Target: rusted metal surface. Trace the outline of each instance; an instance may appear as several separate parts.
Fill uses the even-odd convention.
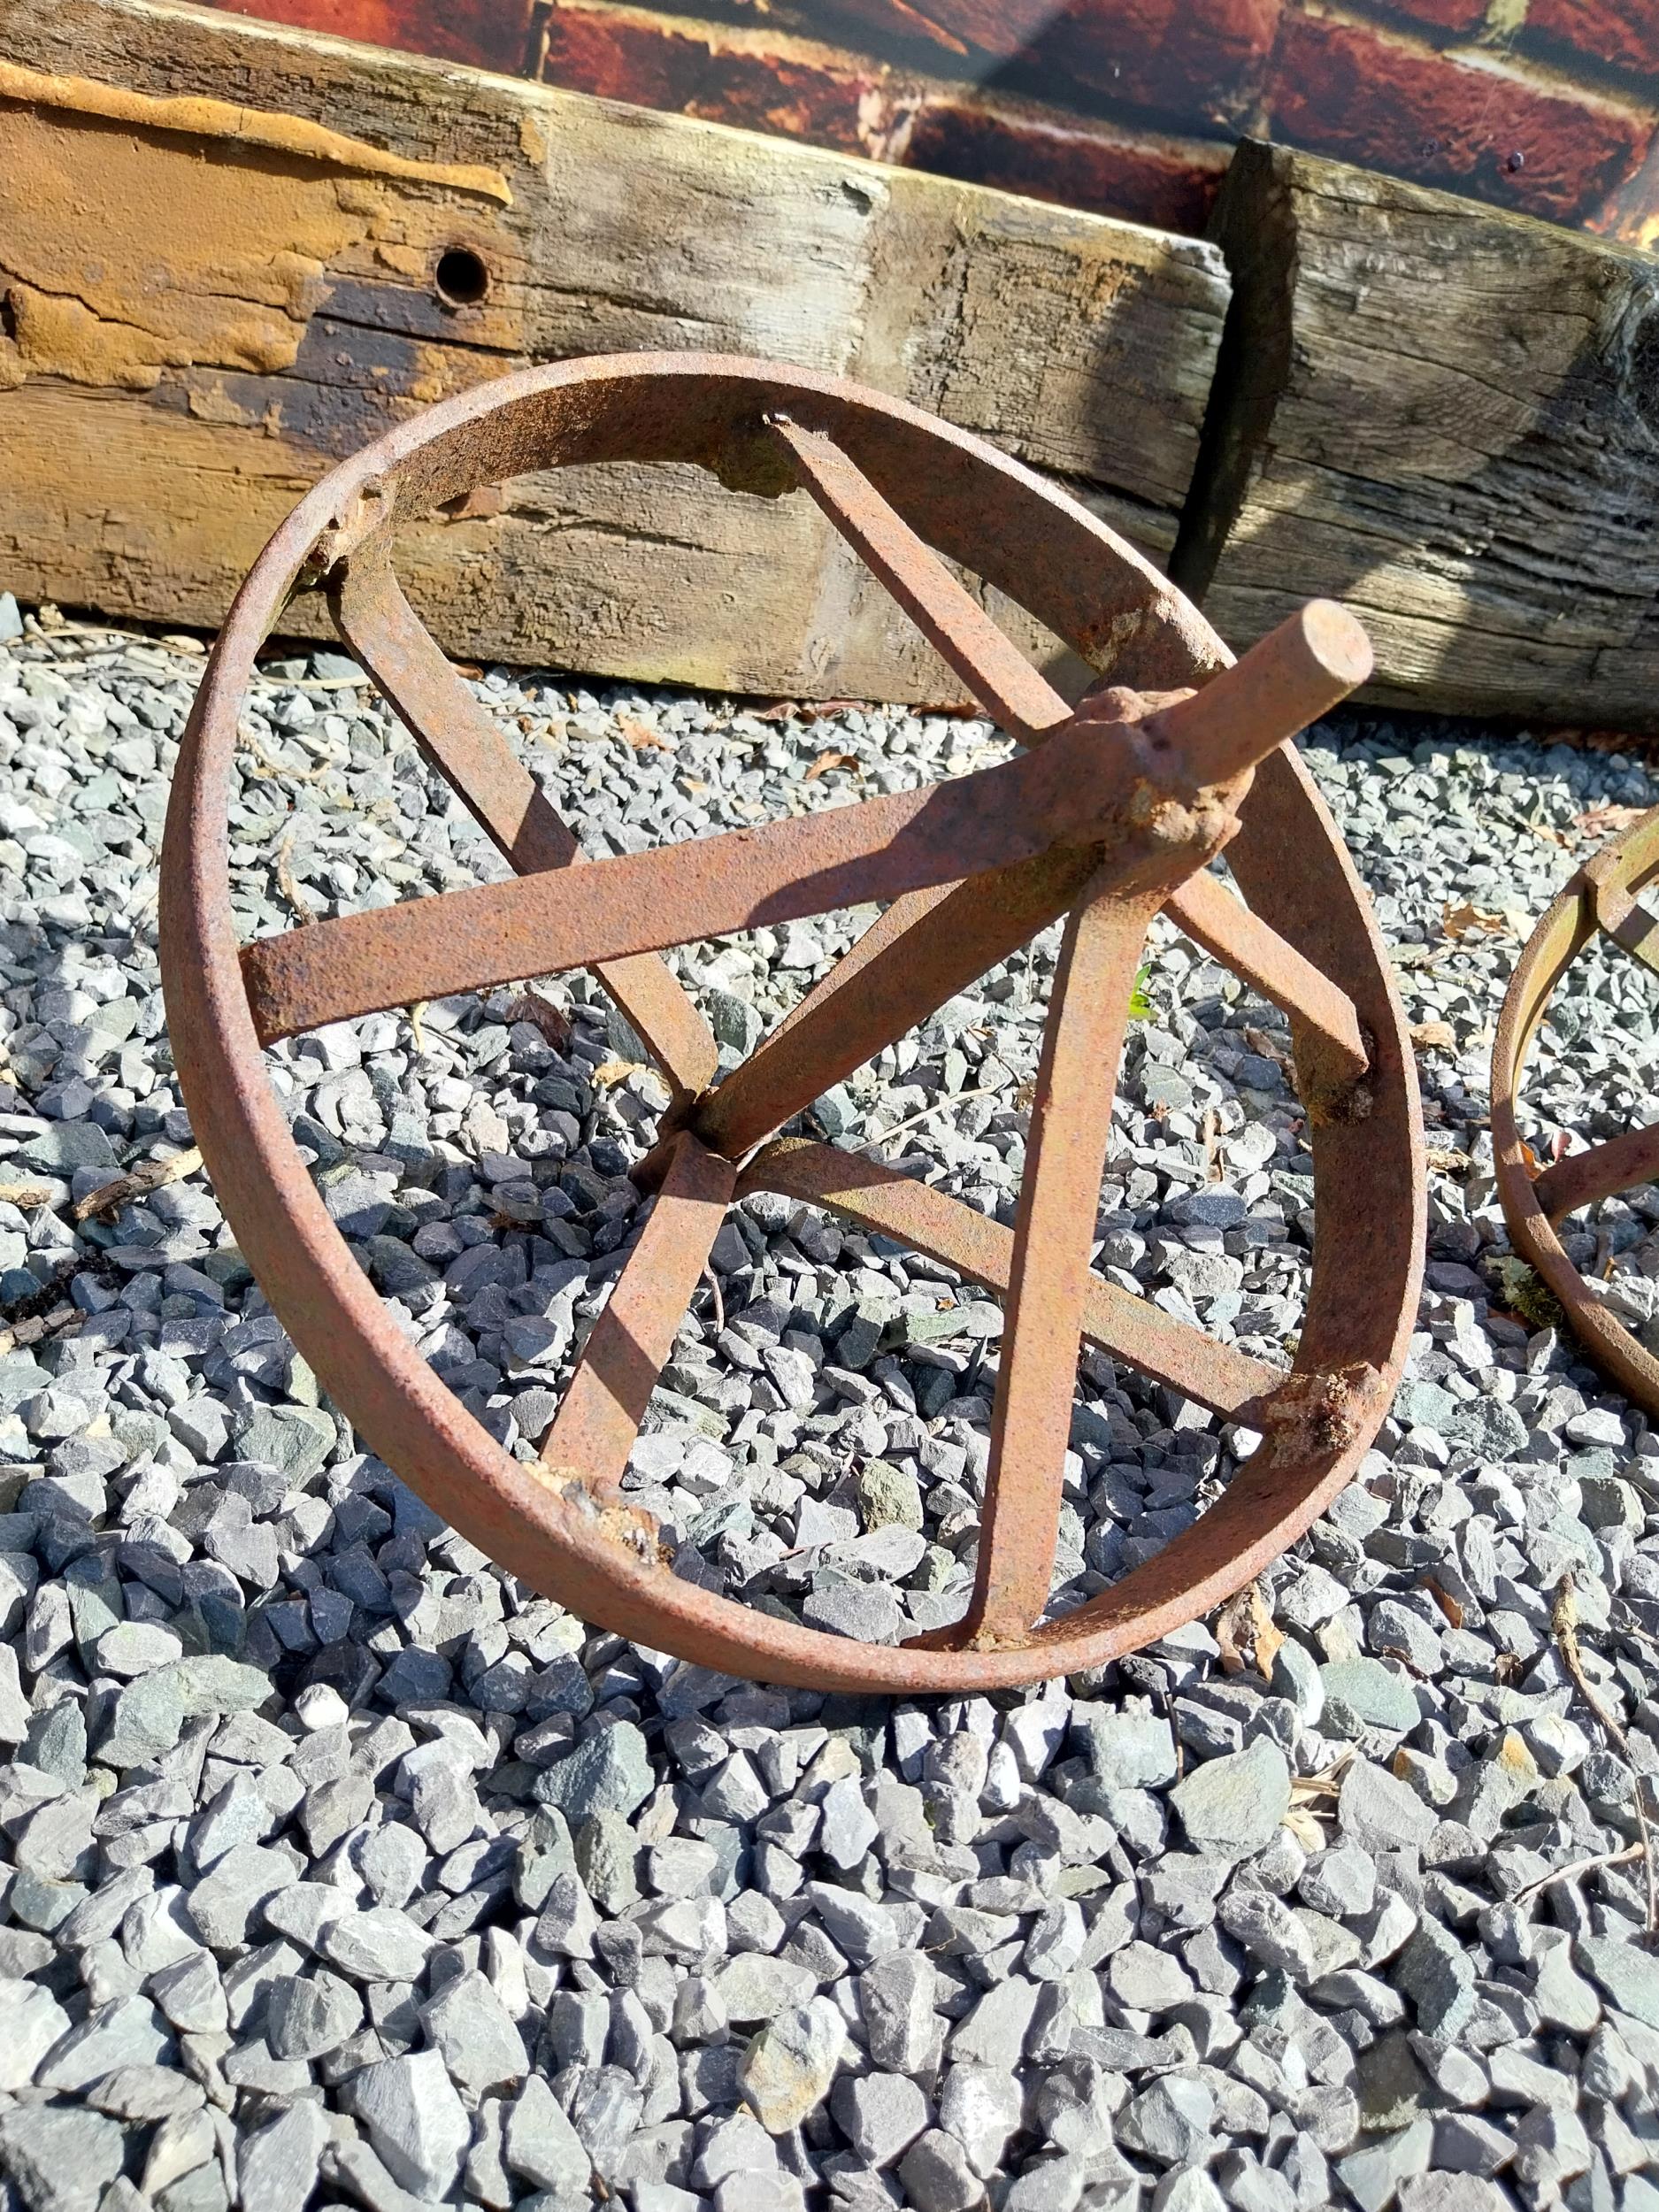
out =
[[[1156,896],[1126,901],[1099,877],[1087,886],[1067,919],[1054,979],[1033,1104],[1012,1248],[1002,1353],[995,1397],[974,1589],[963,1626],[968,1644],[990,1647],[1022,1639],[1046,1609],[1050,1591],[1098,1202],[1109,1143],[1115,1086],[1145,933],[1157,908]]]
[[[1659,1179],[1659,1124],[1640,1127],[1537,1171],[1518,1129],[1517,1101],[1528,1053],[1554,989],[1578,954],[1598,931],[1613,938],[1650,969],[1659,969],[1659,925],[1638,902],[1637,894],[1659,873],[1659,810],[1654,810],[1605,847],[1575,873],[1537,925],[1511,976],[1493,1049],[1491,1112],[1495,1179],[1512,1244],[1557,1297],[1584,1348],[1632,1398],[1659,1415],[1659,1361],[1630,1333],[1588,1286],[1562,1245],[1556,1225],[1569,1216],[1617,1193]]]
[[[572,1471],[599,1496],[618,1492],[646,1408],[703,1271],[733,1191],[735,1172],[730,1163],[706,1150],[688,1132],[676,1136],[660,1189],[626,1270],[593,1326],[557,1414],[541,1444],[541,1459],[550,1469]]]
[[[1382,949],[1329,820],[1286,740],[1366,674],[1364,634],[1341,610],[1316,602],[1235,664],[1198,615],[1103,525],[1003,456],[906,406],[833,380],[766,364],[679,354],[565,363],[472,392],[403,426],[319,485],[265,549],[215,647],[181,752],[163,856],[162,957],[175,1056],[198,1140],[242,1248],[295,1340],[368,1442],[466,1535],[528,1583],[615,1631],[728,1671],[850,1690],[965,1692],[1079,1670],[1157,1638],[1231,1594],[1295,1538],[1350,1476],[1386,1408],[1409,1343],[1422,1253],[1421,1141],[1410,1056]],[[509,474],[607,457],[696,463],[749,494],[810,493],[1026,752],[955,781],[669,849],[580,864],[570,831],[408,611],[388,557],[399,522]],[[963,1620],[898,1648],[839,1639],[714,1595],[672,1573],[649,1522],[618,1489],[638,1425],[729,1198],[763,1188],[798,1197],[932,1251],[1008,1300],[976,1590]],[[660,1061],[676,1095],[657,1150],[637,1173],[657,1194],[534,1466],[506,1455],[437,1379],[382,1309],[314,1191],[265,1075],[259,1046],[303,1026],[579,964],[596,968]],[[1214,1341],[1103,1280],[1088,1265],[1127,1004],[1147,923],[1160,908],[1292,1013],[1320,1217],[1310,1309],[1289,1374]],[[325,580],[340,628],[419,741],[518,872],[518,880],[350,917],[239,947],[227,897],[227,808],[241,696],[257,650],[301,572]],[[799,1108],[1061,916],[1066,938],[1049,1010],[1018,1217],[1012,1231],[867,1158],[775,1135]],[[1048,1617],[1063,1463],[1083,1337],[1263,1438],[1201,1521],[1115,1587]],[[683,941],[868,901],[892,903],[839,968],[720,1086],[703,1018],[657,954]],[[1114,680],[1071,711],[996,629],[945,561],[972,569],[1082,652],[1107,659]],[[1243,900],[1202,872],[1224,847]]]
[[[1012,1280],[1014,1232],[994,1219],[864,1155],[800,1138],[783,1138],[763,1148],[740,1174],[735,1195],[764,1189],[832,1210],[855,1225],[936,1257],[1001,1296]],[[1255,1427],[1286,1379],[1283,1371],[1175,1320],[1149,1301],[1134,1296],[1090,1271],[1080,1323],[1083,1336],[1157,1381],[1168,1384],[1217,1413]]]
[[[411,733],[426,759],[443,774],[511,865],[521,873],[562,868],[581,858],[576,838],[410,608],[382,547],[372,555],[342,565],[328,595],[335,626]],[[598,976],[660,1064],[676,1094],[695,1094],[712,1079],[718,1064],[718,1048],[708,1024],[660,958],[646,955],[597,964]]]
[[[344,1018],[523,977],[618,961],[661,947],[896,896],[970,873],[993,872],[1060,850],[1103,851],[1116,885],[1126,889],[1203,864],[1237,827],[1223,787],[1199,783],[1184,750],[1141,741],[1136,730],[1109,748],[1081,718],[1035,751],[950,782],[687,843],[520,876],[515,880],[313,924],[250,944],[242,959],[250,1001],[264,1042]]]
[[[1317,1056],[1318,1088],[1340,1092],[1363,1079],[1370,1058],[1352,1000],[1283,938],[1264,925],[1210,872],[1201,872],[1179,887],[1165,902],[1165,910],[1183,932],[1266,999],[1300,1019]],[[1302,1071],[1305,1083],[1310,1072],[1303,1053]]]

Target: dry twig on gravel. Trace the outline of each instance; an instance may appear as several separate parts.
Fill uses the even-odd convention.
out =
[[[1577,1636],[1576,1584],[1571,1571],[1563,1577],[1552,1612],[1552,1624],[1562,1656],[1570,1676],[1611,1745],[1624,1762],[1632,1777],[1634,1807],[1640,1834],[1640,1852],[1644,1863],[1647,1894],[1647,1931],[1650,1937],[1659,1931],[1659,1868],[1655,1863],[1654,1837],[1645,1801],[1645,1773],[1635,1763],[1624,1727],[1587,1679]]]
[[[204,1164],[199,1148],[193,1147],[168,1159],[147,1161],[129,1173],[104,1185],[77,1202],[71,1210],[77,1223],[102,1217],[196,1171]]]

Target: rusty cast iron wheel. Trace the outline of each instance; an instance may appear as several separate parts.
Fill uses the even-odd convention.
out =
[[[1554,990],[1571,963],[1598,930],[1612,938],[1651,971],[1659,973],[1659,923],[1638,902],[1636,895],[1659,872],[1659,808],[1608,844],[1577,872],[1539,922],[1511,975],[1494,1041],[1491,1084],[1494,1176],[1512,1244],[1558,1299],[1584,1348],[1629,1397],[1659,1416],[1659,1363],[1593,1294],[1561,1243],[1556,1226],[1566,1217],[1623,1191],[1659,1180],[1659,1125],[1642,1125],[1533,1173],[1517,1122],[1517,1100],[1528,1052]]]
[[[1287,738],[1369,672],[1364,634],[1341,609],[1317,602],[1236,664],[1195,611],[1112,531],[1007,457],[915,409],[839,380],[746,359],[665,354],[576,361],[486,384],[402,426],[320,482],[270,542],[239,594],[211,657],[181,751],[165,838],[161,953],[175,1057],[197,1138],[242,1248],[294,1340],[366,1441],[462,1532],[526,1582],[610,1630],[733,1674],[851,1691],[967,1693],[1084,1669],[1174,1631],[1233,1594],[1295,1540],[1355,1471],[1393,1396],[1417,1308],[1424,1215],[1417,1096],[1400,1010],[1363,894]],[[701,464],[737,491],[812,496],[1023,751],[999,765],[933,787],[580,867],[572,834],[409,609],[388,560],[399,522],[513,473],[611,458]],[[934,1255],[1004,1297],[1007,1313],[974,1596],[961,1623],[895,1648],[835,1637],[714,1595],[674,1576],[620,1482],[642,1412],[728,1202],[763,1189],[795,1197]],[[657,1194],[534,1464],[516,1461],[466,1412],[396,1327],[326,1214],[265,1075],[260,1047],[319,1024],[578,965],[594,968],[660,1063],[674,1095],[661,1141],[637,1173]],[[1156,910],[1289,1013],[1315,1166],[1318,1227],[1309,1310],[1288,1374],[1116,1288],[1088,1266],[1127,1006],[1147,924]],[[227,807],[240,702],[258,649],[302,576],[325,583],[342,638],[518,872],[517,880],[382,909],[238,945],[227,890]],[[1049,924],[1065,921],[1013,1231],[857,1154],[775,1134],[824,1091]],[[1047,1619],[1079,1346],[1085,1337],[1264,1440],[1198,1523],[1114,1586]],[[844,960],[718,1089],[712,1033],[659,956],[664,947],[872,900],[887,910]],[[1111,676],[1073,713],[935,555],[977,572]],[[1242,899],[1206,867],[1224,844]]]

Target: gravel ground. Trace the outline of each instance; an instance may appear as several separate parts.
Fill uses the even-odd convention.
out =
[[[887,1706],[733,1684],[592,1631],[500,1572],[353,1442],[250,1280],[199,1171],[77,1221],[79,1202],[189,1147],[156,984],[156,851],[174,741],[202,664],[198,642],[27,624],[0,597],[0,2201],[8,2212],[274,2212],[434,2204],[795,2212],[804,2202],[1011,2212],[1659,2208],[1659,1959],[1645,1944],[1637,1773],[1659,1770],[1659,1438],[1580,1363],[1506,1252],[1485,1125],[1488,1042],[1517,936],[1574,861],[1656,791],[1639,761],[1433,725],[1350,721],[1317,732],[1306,753],[1371,890],[1418,1037],[1435,1164],[1429,1275],[1409,1379],[1359,1480],[1243,1609],[1090,1677],[1002,1698]],[[968,1590],[1001,1317],[947,1271],[772,1200],[731,1216],[636,1452],[633,1478],[694,1578],[833,1629],[892,1639],[956,1613]],[[500,1438],[528,1455],[636,1225],[627,1169],[665,1100],[627,1032],[579,979],[373,1018],[276,1050],[271,1065],[333,1213],[437,1371]],[[1312,1192],[1279,1017],[1168,931],[1159,933],[1126,1059],[1096,1258],[1116,1280],[1271,1359],[1286,1359],[1308,1283]],[[888,711],[815,716],[491,672],[481,687],[595,851],[621,850],[962,772],[997,756],[989,726]],[[247,933],[502,872],[338,657],[272,661],[250,703],[232,883]],[[864,1141],[1009,1218],[1054,943],[1045,939],[818,1107],[822,1133]],[[1063,1603],[1101,1587],[1188,1524],[1254,1440],[1093,1354],[1083,1361],[1059,1568]],[[1542,1037],[1532,1143],[1593,1141],[1649,1110],[1653,987],[1617,951],[1582,960]],[[735,1057],[856,933],[857,918],[776,929],[677,956]],[[1659,1200],[1609,1203],[1580,1243],[1633,1326],[1659,1331]]]

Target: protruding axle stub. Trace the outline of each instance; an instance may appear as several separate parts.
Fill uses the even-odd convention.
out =
[[[1171,887],[1212,859],[1238,829],[1237,813],[1261,761],[1338,703],[1370,674],[1370,642],[1357,620],[1334,602],[1315,601],[1289,618],[1235,664],[1170,704],[1149,707],[1135,695],[1118,692],[1110,715],[1091,714],[1087,700],[1070,721],[1043,734],[1044,802],[1055,843],[1100,844],[1100,868],[1093,887],[1136,897],[1148,890]],[[1103,726],[1110,734],[1103,759],[1086,741]]]
[[[839,380],[763,362],[670,353],[559,363],[467,392],[406,423],[318,485],[271,542],[237,596],[180,749],[162,864],[161,955],[173,1047],[196,1134],[241,1248],[294,1341],[366,1444],[464,1535],[527,1585],[618,1633],[720,1672],[837,1691],[965,1695],[1092,1668],[1176,1630],[1236,1592],[1301,1535],[1363,1458],[1409,1348],[1425,1233],[1412,1060],[1387,962],[1322,806],[1286,740],[1366,674],[1364,640],[1340,609],[1309,607],[1238,663],[1154,569],[1105,526],[1005,456],[917,410]],[[749,488],[810,495],[1023,754],[973,775],[665,848],[585,862],[553,801],[414,617],[390,567],[392,523],[519,470],[644,459],[719,472],[763,446]],[[862,1643],[682,1578],[617,1486],[729,1202],[764,1190],[933,1256],[1006,1302],[974,1589],[946,1622],[915,1593],[896,1644]],[[314,1187],[263,1066],[260,1046],[303,1028],[580,964],[597,973],[693,1118],[659,1152],[664,1175],[578,1359],[536,1463],[511,1457],[430,1368],[371,1286]],[[1367,1067],[1374,1109],[1363,1129],[1310,1116],[1320,1250],[1292,1376],[1116,1286],[1089,1265],[1122,1038],[1147,923],[1159,908],[1353,1075]],[[228,810],[241,703],[264,638],[320,545],[342,636],[511,865],[513,879],[342,917],[239,946],[230,895]],[[1056,923],[1062,940],[1030,1107],[1019,1214],[1011,1227],[862,1154],[776,1134],[825,1092]],[[1263,1436],[1217,1502],[1148,1563],[1049,1617],[1081,1342]],[[866,903],[883,910],[850,951],[721,1085],[713,1032],[664,950]],[[962,584],[966,569],[1085,655],[1117,638],[1116,694],[1071,710]],[[1225,844],[1236,893],[1204,864]]]
[[[1153,718],[1147,729],[1148,738],[1184,759],[1187,774],[1197,782],[1219,783],[1248,772],[1270,751],[1328,712],[1370,678],[1374,664],[1371,642],[1361,623],[1348,610],[1333,600],[1313,600],[1294,612],[1208,684]]]

